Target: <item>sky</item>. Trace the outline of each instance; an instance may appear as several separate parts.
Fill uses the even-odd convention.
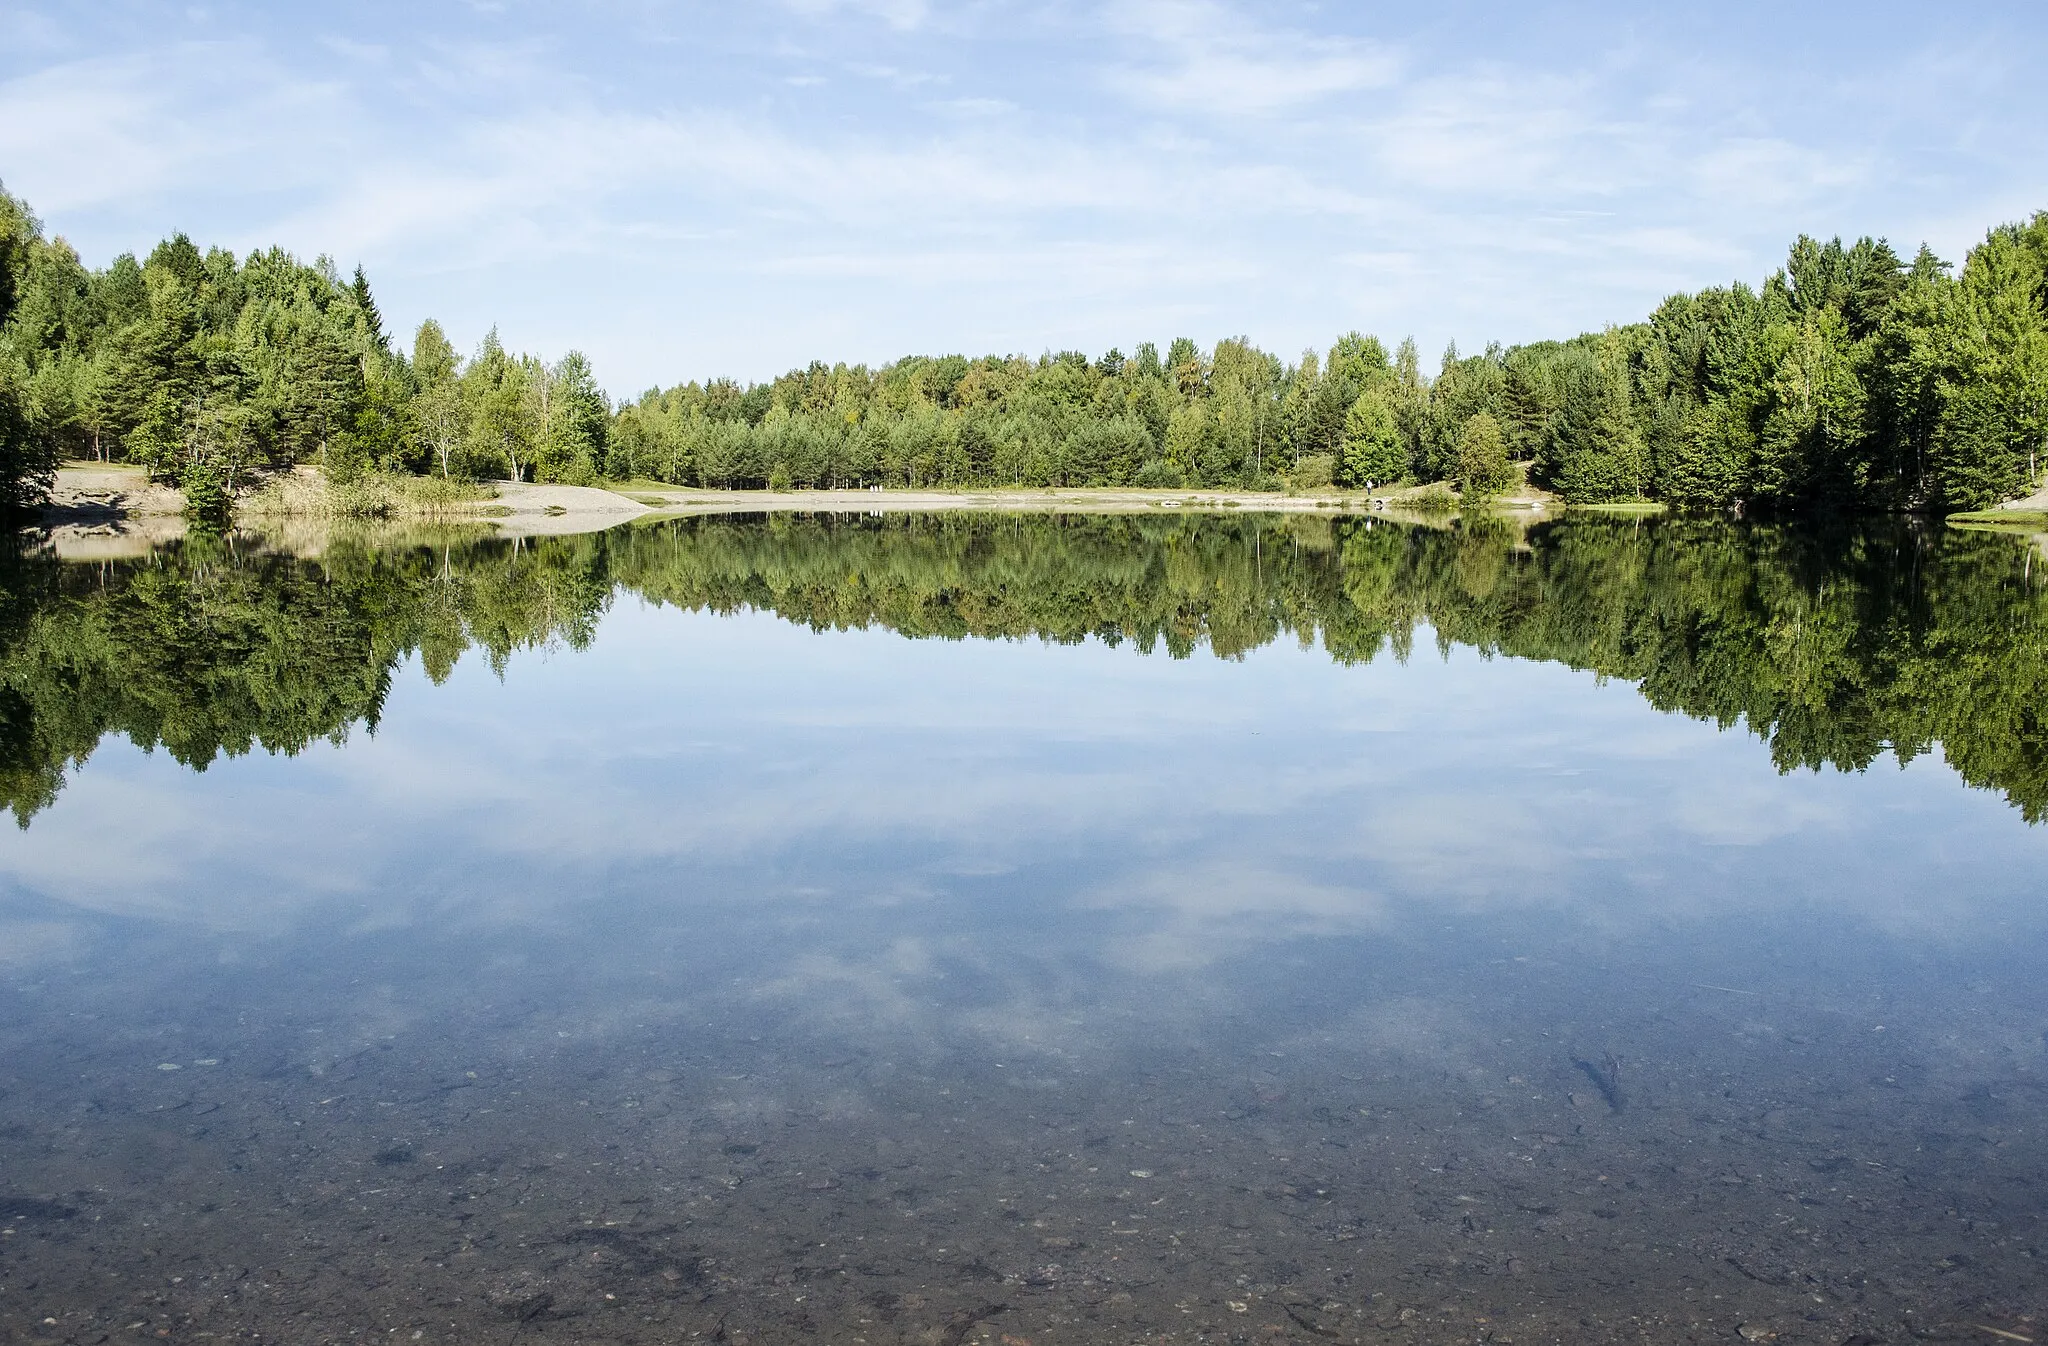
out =
[[[1353,328],[1436,351],[1565,336],[1639,318],[1667,293],[1769,275],[1796,235],[1875,235],[1958,260],[1989,226],[2048,206],[2048,86],[2033,68],[2048,45],[2048,8],[2031,3],[1898,4],[1319,4],[1280,0],[767,0],[727,5],[625,0],[193,5],[0,0],[0,180],[96,266],[176,231],[241,252],[271,245],[365,269],[400,341],[431,315],[466,349],[494,325],[513,349],[586,352],[615,396],[703,377],[765,378],[816,359],[877,364],[908,354],[1131,350],[1138,342],[1242,335],[1290,359]]]

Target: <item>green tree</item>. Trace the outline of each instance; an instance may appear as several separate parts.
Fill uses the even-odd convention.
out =
[[[531,418],[538,427],[534,464],[536,479],[586,485],[596,482],[603,462],[610,410],[598,388],[588,359],[574,350],[551,366],[537,360],[527,362],[527,385]]]
[[[1489,412],[1478,412],[1468,419],[1460,434],[1458,449],[1458,477],[1460,489],[1468,499],[1482,499],[1504,493],[1516,484],[1516,477],[1499,423]]]
[[[1563,400],[1543,462],[1551,486],[1569,501],[1588,503],[1638,497],[1647,481],[1647,444],[1634,418],[1625,371],[1611,346],[1599,356],[1584,356],[1563,370]]]
[[[468,435],[466,445],[472,461],[506,473],[512,481],[523,480],[538,431],[535,416],[537,400],[529,395],[527,366],[507,353],[493,329],[463,370],[462,385]]]
[[[1948,370],[1939,381],[1941,417],[1934,445],[1934,469],[1941,496],[1954,506],[1975,508],[2024,491],[2038,481],[2048,443],[2048,214],[2041,214],[2028,225],[1997,228],[1967,257],[1947,323]]]
[[[1408,474],[1408,452],[1397,416],[1386,390],[1371,386],[1360,393],[1347,412],[1339,468],[1339,480],[1343,485],[1366,488],[1396,482]]]
[[[444,478],[455,476],[455,457],[469,437],[468,408],[462,393],[460,361],[439,323],[427,318],[416,331],[411,366],[417,389],[408,409],[411,432]]]

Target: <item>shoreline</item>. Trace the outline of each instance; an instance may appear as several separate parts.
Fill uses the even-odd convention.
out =
[[[1235,512],[1381,516],[1426,524],[1452,516],[1404,507],[1423,487],[1381,492],[1282,493],[1202,489],[1156,490],[1105,487],[944,489],[724,490],[628,483],[606,488],[503,481],[477,484],[487,495],[416,510],[399,501],[386,517],[356,521],[328,505],[329,486],[314,469],[303,467],[277,475],[240,497],[236,518],[256,528],[285,526],[309,534],[355,527],[398,530],[411,525],[482,525],[497,537],[524,538],[589,533],[636,521],[751,513],[824,513],[857,514],[968,512],[1108,514],[1143,514]],[[61,558],[84,561],[132,558],[184,535],[187,527],[182,492],[150,482],[141,468],[128,464],[72,463],[60,469],[49,503],[40,513],[41,528]],[[1492,511],[1531,522],[1563,512],[1554,499],[1526,492],[1489,502]]]
[[[662,515],[764,512],[858,513],[967,511],[1083,513],[1147,513],[1160,510],[1355,513],[1400,511],[1408,491],[1371,494],[1363,492],[1284,493],[1204,489],[1148,490],[1116,487],[935,489],[911,488],[771,491],[624,487],[616,491]],[[1508,512],[1550,512],[1550,503],[1530,497],[1495,501],[1492,507]]]
[[[1380,517],[1418,525],[1442,525],[1459,510],[1421,509],[1410,503],[1430,489],[1416,486],[1372,493],[1336,490],[1297,493],[1207,489],[1149,490],[1129,487],[732,490],[630,482],[601,487],[502,481],[476,483],[477,496],[422,505],[394,496],[387,514],[359,518],[329,502],[332,489],[315,468],[303,466],[274,475],[239,497],[236,518],[257,531],[285,530],[316,551],[328,534],[343,531],[399,532],[425,526],[481,527],[492,536],[515,539],[594,533],[628,523],[723,515],[789,513],[821,514],[988,513],[1164,515],[1174,513],[1262,513]],[[187,532],[182,492],[150,482],[138,465],[66,463],[38,520],[45,542],[65,560],[94,561],[139,557]],[[1660,502],[1572,505],[1527,487],[1487,502],[1485,510],[1520,526],[1577,513],[1643,517],[1669,512]],[[2048,542],[2048,489],[1988,508],[1936,517],[1948,526],[2034,534],[2038,545]]]

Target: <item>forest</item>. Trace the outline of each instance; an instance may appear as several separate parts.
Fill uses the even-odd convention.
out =
[[[2048,449],[2048,213],[1992,229],[1957,268],[1922,247],[1909,262],[1883,240],[1796,240],[1783,267],[1763,280],[1671,296],[1644,320],[1553,341],[1443,355],[1431,372],[1411,339],[1393,346],[1354,332],[1289,362],[1244,340],[1139,342],[1130,353],[909,357],[878,367],[817,362],[767,382],[691,381],[612,405],[586,357],[513,354],[491,332],[467,355],[430,319],[405,344],[388,333],[365,275],[272,249],[243,257],[178,236],[93,270],[21,202],[0,190],[0,510],[34,508],[64,459],[130,461],[183,490],[196,514],[223,515],[236,491],[274,469],[312,462],[338,483],[374,473],[598,483],[643,480],[720,488],[1115,486],[1314,490],[1442,481],[1480,498],[1527,479],[1574,502],[1661,501],[1678,508],[1778,513],[1823,509],[1954,512],[2026,494],[2039,481]]]
[[[1884,518],[1867,524],[1571,517],[1522,532],[1484,513],[1436,528],[1330,516],[1015,516],[963,514],[712,517],[525,542],[474,538],[383,548],[339,543],[316,561],[272,550],[247,534],[197,534],[141,560],[87,567],[18,543],[0,554],[0,801],[24,827],[110,733],[196,768],[257,748],[288,753],[377,724],[395,675],[411,657],[436,684],[472,649],[502,674],[521,648],[587,645],[616,594],[697,612],[765,611],[817,629],[881,628],[915,638],[1089,640],[1184,659],[1203,647],[1226,659],[1286,637],[1349,665],[1414,654],[1418,637],[1630,680],[1654,706],[1758,735],[1780,769],[1865,769],[1889,753],[1903,762],[1936,748],[1967,783],[2000,792],[2034,822],[2048,813],[2048,590],[2032,579],[2033,547],[2014,537]]]

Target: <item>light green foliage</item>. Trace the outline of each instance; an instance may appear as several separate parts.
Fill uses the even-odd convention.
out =
[[[467,432],[463,447],[466,476],[501,476],[514,481],[523,480],[531,466],[533,450],[541,422],[538,396],[528,387],[537,362],[515,358],[505,350],[493,328],[462,372],[461,389]]]
[[[1339,479],[1347,486],[1364,487],[1390,484],[1404,478],[1409,472],[1409,452],[1387,387],[1368,387],[1358,395],[1346,414]]]
[[[529,356],[522,361],[526,399],[525,413],[532,425],[527,437],[533,445],[535,480],[587,485],[596,483],[604,462],[610,415],[608,403],[596,384],[590,364],[582,353],[573,351],[551,365]]]
[[[2024,491],[2037,483],[2048,446],[2048,213],[2027,225],[1998,228],[1972,253],[1949,300],[1946,329],[1949,359],[1938,377],[1939,423],[1934,439],[1933,467],[1945,499],[1961,508],[1978,507]]]
[[[1437,379],[1431,384],[1421,416],[1419,452],[1420,475],[1425,479],[1451,480],[1460,477],[1460,444],[1465,426],[1475,415],[1486,414],[1498,420],[1505,410],[1505,354],[1495,346],[1479,357],[1460,358],[1454,345],[1446,350]]]
[[[1315,453],[1299,458],[1287,476],[1289,487],[1299,490],[1317,490],[1330,486],[1334,480],[1335,456],[1327,453]]]
[[[456,476],[457,454],[469,439],[468,407],[462,395],[458,357],[439,324],[429,318],[419,326],[414,342],[411,374],[416,390],[405,410],[404,434],[425,453],[430,471],[436,470],[443,479]]]
[[[1504,436],[1499,423],[1491,413],[1481,411],[1469,418],[1461,432],[1458,444],[1458,486],[1468,501],[1496,496],[1510,490],[1516,483],[1516,474],[1510,461]]]

